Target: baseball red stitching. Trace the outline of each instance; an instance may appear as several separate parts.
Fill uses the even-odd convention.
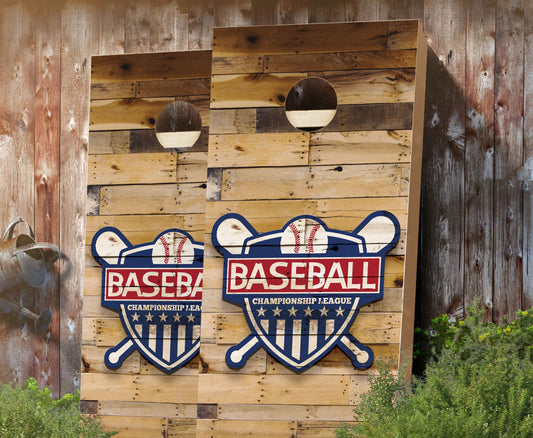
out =
[[[181,238],[180,242],[176,251],[177,264],[180,264],[181,262],[181,252],[185,243],[188,240],[186,239],[188,238],[185,237]]]
[[[308,251],[309,253],[313,253],[314,252],[313,245],[314,238],[316,233],[320,227],[320,225],[318,224],[316,224],[311,231],[308,240]]]
[[[166,236],[161,236],[160,240],[164,247],[165,255],[164,264],[168,264],[169,262],[169,245],[165,237]]]
[[[295,240],[294,253],[298,253],[300,248],[299,249],[300,243],[300,238],[299,233],[296,226],[295,227],[294,223],[291,223],[289,226],[294,235]]]

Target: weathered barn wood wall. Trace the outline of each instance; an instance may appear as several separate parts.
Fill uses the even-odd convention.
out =
[[[2,319],[0,345],[3,353],[0,380],[20,382],[32,374],[56,393],[72,391],[79,387],[81,352],[81,296],[83,288],[86,165],[88,140],[90,55],[211,48],[211,28],[217,26],[418,18],[441,65],[434,65],[428,76],[440,77],[433,95],[434,103],[427,106],[418,305],[421,322],[445,311],[462,315],[466,305],[479,295],[492,309],[493,320],[533,304],[533,257],[529,257],[533,233],[531,177],[532,162],[533,4],[527,0],[498,1],[494,0],[203,0],[59,1],[2,0],[0,15],[0,129],[0,226],[5,227],[12,218],[21,216],[34,225],[38,238],[59,244],[73,264],[72,274],[51,282],[49,295],[40,295],[55,314],[50,333],[38,340],[23,326]],[[442,83],[454,90],[445,93]],[[46,304],[35,302],[35,309]]]

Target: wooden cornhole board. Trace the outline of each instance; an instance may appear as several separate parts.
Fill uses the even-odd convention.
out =
[[[248,324],[242,307],[223,299],[224,288],[239,287],[225,270],[222,248],[230,233],[235,233],[234,254],[245,254],[243,236],[274,232],[274,238],[295,216],[310,215],[344,237],[375,211],[387,210],[399,220],[399,242],[385,256],[383,299],[361,307],[348,333],[373,350],[376,360],[391,361],[393,369],[411,357],[415,291],[426,58],[426,44],[417,20],[380,22],[222,28],[214,30],[205,240],[204,283],[198,400],[197,436],[234,437],[245,431],[247,436],[330,436],[341,421],[353,421],[353,411],[361,393],[368,389],[368,376],[376,371],[375,364],[366,370],[355,369],[348,355],[337,346],[302,373],[288,365],[292,359],[267,352],[259,336],[247,337],[274,323],[281,337],[271,343],[313,342],[292,319],[263,321],[258,316],[281,310],[269,307],[252,309],[249,314],[259,318]],[[322,77],[336,90],[337,106],[333,120],[321,130],[304,131],[291,126],[285,113],[286,98],[293,84],[307,77]],[[241,368],[228,368],[226,352],[237,345],[247,352],[254,350]],[[307,312],[318,321],[320,308],[299,309],[287,307],[283,312]],[[289,324],[302,335],[299,341],[283,338]],[[229,213],[234,226],[223,227],[220,218]],[[263,285],[259,274],[250,290]],[[324,308],[324,314],[334,319],[334,313]]]
[[[173,373],[165,373],[147,361],[134,350],[115,371],[104,364],[104,353],[127,337],[118,313],[101,306],[102,268],[92,255],[90,245],[96,232],[109,225],[118,229],[133,246],[151,242],[164,230],[177,228],[188,232],[195,241],[203,242],[209,114],[211,51],[184,52],[102,56],[92,57],[90,132],[88,158],[88,210],[86,220],[86,259],[84,297],[81,395],[83,410],[98,415],[108,430],[119,431],[119,436],[129,437],[168,436],[195,436],[197,405],[198,356]],[[154,129],[158,115],[165,106],[174,101],[191,102],[198,110],[202,120],[202,134],[193,147],[188,149],[164,149],[157,141]]]

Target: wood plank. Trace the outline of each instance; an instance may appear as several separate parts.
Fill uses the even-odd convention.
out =
[[[530,2],[526,2],[524,12],[525,21],[524,24],[524,156],[525,168],[531,168],[533,152],[533,22],[532,18],[533,10],[533,4]],[[523,268],[522,309],[527,309],[533,307],[533,258],[531,254],[533,243],[533,206],[533,192],[530,186],[530,182],[525,183],[524,200],[524,232],[523,255],[524,259]]]
[[[36,24],[35,35],[36,39],[35,108],[35,198],[34,205],[36,210],[34,230],[39,240],[59,244],[60,216],[60,189],[59,182],[60,160],[59,154],[60,146],[60,109],[61,95],[60,80],[61,76],[60,65],[60,28],[61,16],[57,10],[46,8],[42,17]],[[59,358],[61,346],[53,340],[58,339],[60,322],[59,318],[60,298],[59,279],[55,269],[51,269],[47,285],[37,292],[36,309],[50,309],[52,318],[47,336],[35,337],[35,374],[40,387],[48,386],[54,396],[60,396]]]
[[[156,134],[154,129],[135,129],[130,131],[130,153],[163,153],[166,151],[161,145],[157,139]],[[207,151],[208,143],[209,130],[208,126],[202,127],[200,137],[192,147],[182,148],[171,148],[168,150],[179,152],[183,150],[190,152],[203,152]]]
[[[467,3],[467,22],[466,99],[467,103],[465,149],[465,273],[464,296],[465,305],[469,306],[477,297],[488,309],[492,306],[493,286],[493,251],[494,173],[494,67],[495,45],[495,1],[472,1]],[[483,8],[484,14],[478,13]]]
[[[164,418],[150,417],[113,416],[104,415],[99,415],[97,418],[101,423],[105,431],[113,431],[118,432],[115,436],[119,438],[144,438],[150,436],[165,436],[168,424],[168,419]]]
[[[384,69],[409,68],[415,67],[416,59],[416,50],[396,50],[392,51],[369,51],[302,54],[278,55],[269,55],[264,57],[264,72],[272,73],[334,71],[340,71],[368,69]],[[226,60],[233,58],[213,58],[213,65],[217,68],[213,73],[219,74],[228,73],[232,65],[225,66]],[[246,71],[238,71],[238,73],[243,73]]]
[[[98,415],[104,415],[138,417],[155,417],[190,418],[196,418],[197,408],[195,404],[164,403],[154,402],[141,402],[111,401],[98,401]]]
[[[165,183],[178,182],[178,174],[177,153],[172,153],[150,154],[113,154],[90,155],[88,161],[88,185],[139,184],[148,181],[155,184],[160,183]]]
[[[197,376],[199,369],[199,364],[200,362],[198,356],[195,356],[187,363],[177,370],[171,374],[178,378],[181,376]],[[141,357],[141,374],[158,375],[166,375],[166,373],[162,371],[149,362],[143,357]]]
[[[259,54],[258,55],[254,55],[234,57],[221,57],[213,58],[212,65],[212,75],[219,75],[231,73],[231,74],[254,73],[261,73],[265,72],[265,67],[264,65],[265,61],[264,57]]]
[[[403,20],[401,21],[395,21],[389,22],[387,44],[387,49],[390,50],[415,49],[417,47],[418,25],[418,20]]]
[[[298,421],[297,432],[299,438],[328,438],[334,435],[336,431],[339,427],[339,423],[334,421]],[[355,421],[348,421],[344,423],[352,425],[358,424]],[[352,412],[352,416],[351,420],[353,420],[354,416]]]
[[[255,132],[256,124],[256,110],[252,108],[247,108],[243,109],[212,110],[210,117],[210,134],[246,134]]]
[[[463,315],[463,301],[462,297],[464,270],[464,158],[465,103],[462,84],[464,84],[465,59],[466,11],[463,0],[448,2],[433,2],[424,6],[427,24],[425,31],[437,37],[429,42],[435,52],[428,55],[427,77],[432,79],[426,88],[426,117],[423,137],[433,139],[430,143],[425,143],[422,168],[421,221],[421,240],[426,243],[422,246],[419,260],[423,261],[420,276],[421,286],[429,292],[422,296],[416,308],[425,310],[420,313],[422,326],[429,326],[431,318],[443,313],[457,313],[457,317]],[[455,272],[450,278],[449,272]]]
[[[180,376],[180,389],[178,392],[172,382],[176,379],[170,375],[134,375],[99,373],[84,373],[81,380],[82,392],[82,399],[87,400],[110,401],[133,401],[148,402],[155,401],[163,403],[197,403],[197,376]]]
[[[265,107],[274,106],[283,106],[288,92],[295,83],[307,76],[306,74],[298,73],[262,74],[257,73],[244,75],[235,74],[227,75],[217,75],[212,77],[211,108],[215,109],[230,108]]]
[[[96,83],[111,82],[162,80],[181,79],[204,78],[210,74],[211,68],[211,50],[190,50],[192,51],[155,53],[149,54],[145,53],[129,54],[118,57],[114,55],[106,56],[93,56],[91,60],[91,80]]]
[[[105,55],[120,54],[124,53],[125,41],[125,2],[113,2],[106,5],[105,13],[99,13],[98,53],[101,55]]]
[[[237,404],[222,404],[218,406],[218,419],[255,420],[287,420],[294,421],[309,420],[324,421],[328,420],[333,421],[347,421],[353,418],[353,406],[344,406],[340,405],[332,406],[308,405],[292,405],[289,410],[286,405],[261,405],[251,404],[247,405]]]
[[[167,438],[196,438],[197,419],[190,419],[186,420],[182,419],[177,419],[169,418],[169,422],[167,430]]]
[[[140,185],[130,186],[104,186],[101,190],[101,197],[100,214],[105,215],[110,214],[114,215],[119,214],[155,214],[200,213],[203,208],[203,202],[205,199],[205,184],[191,183],[177,184]]]
[[[89,147],[88,154],[105,154],[128,153],[130,149],[130,131],[102,131],[100,132],[90,132],[89,137]]]
[[[96,5],[75,1],[67,4],[62,10],[61,47],[61,116],[60,149],[60,209],[61,213],[60,242],[61,250],[72,265],[72,274],[68,276],[61,276],[60,284],[61,292],[60,328],[61,350],[60,357],[61,393],[75,393],[80,383],[81,344],[75,341],[81,339],[82,291],[82,272],[83,273],[86,183],[81,175],[86,175],[89,109],[89,94],[90,80],[88,68],[91,54],[97,53],[97,38],[80,38],[80,35],[98,35],[98,15]]]
[[[309,2],[309,23],[337,22],[341,22],[345,21],[345,5],[343,0],[330,0],[325,4],[321,4],[321,2]]]
[[[343,375],[339,376],[315,375],[311,376],[294,374],[290,375],[253,375],[233,374],[229,375],[219,374],[199,374],[198,403],[239,404],[249,404],[266,405],[273,404],[296,405],[306,404],[327,406],[331,405],[348,404],[349,398],[350,377]]]
[[[150,5],[150,52],[188,50],[188,13],[187,8],[188,2],[185,0],[151,0]]]
[[[398,131],[372,131],[336,132],[322,132],[312,133],[309,138],[310,150],[310,163],[319,165],[340,163],[347,164],[389,163],[404,162],[411,162],[411,131],[400,130]]]
[[[91,318],[85,317],[82,321],[82,344],[83,346],[87,345],[94,346],[96,345],[96,318]]]
[[[308,6],[306,0],[278,0],[275,8],[276,20],[277,24],[303,24],[308,23]]]
[[[357,193],[359,197],[392,196],[401,196],[406,189],[408,165],[384,164],[382,165],[351,165],[331,167],[326,166],[279,168],[270,168],[266,171],[260,173],[253,169],[229,169],[223,171],[223,177],[222,200],[267,199],[283,199],[300,198],[309,199],[345,197],[347,193]]]
[[[413,108],[412,103],[386,103],[382,104],[350,105],[338,106],[336,114],[333,120],[326,126],[319,131],[323,132],[334,132],[382,130],[402,130],[411,129]],[[283,108],[271,108],[265,107],[257,109],[257,121],[256,132],[260,133],[269,132],[299,132],[299,130],[291,125],[288,121]]]
[[[309,134],[305,133],[275,134],[265,133],[267,134],[244,134],[210,135],[210,158],[209,167],[253,167],[276,166],[294,166],[308,163]]]
[[[363,70],[319,73],[319,76],[325,79],[332,85],[336,92],[338,105],[348,105],[380,103],[414,102],[414,89],[415,69],[375,69],[373,70]]]
[[[523,119],[524,71],[523,67],[524,49],[524,1],[516,0],[501,5],[496,12],[496,37],[499,41],[496,52],[495,126],[495,146],[494,151],[495,173],[495,192],[494,205],[498,206],[494,219],[494,252],[502,255],[496,259],[494,267],[494,285],[504,285],[504,287],[494,287],[494,299],[493,320],[500,322],[504,315],[514,316],[521,306],[523,234],[522,222],[523,218],[522,195],[509,181],[516,181],[516,176],[522,167],[523,159]]]
[[[135,97],[140,98],[152,97],[171,96],[204,95],[209,99],[210,87],[210,77],[205,77],[207,78],[163,80],[137,81]],[[206,75],[210,74],[206,71]]]
[[[387,23],[383,22],[375,23],[352,23],[338,24],[327,23],[308,26],[289,25],[281,27],[269,26],[233,29],[218,28],[214,31],[213,42],[213,56],[239,56],[247,54],[277,54],[333,52],[364,50],[383,50],[386,44]],[[297,49],[294,48],[297,42]]]
[[[227,0],[218,0],[216,4],[214,19],[214,26],[217,27],[242,26],[251,25],[252,13],[251,7],[252,7],[251,1]]]
[[[125,53],[132,52],[148,52],[150,48],[149,46],[150,38],[150,23],[149,19],[150,11],[150,6],[148,2],[143,3],[131,2],[126,3],[125,20]]]
[[[99,83],[91,82],[91,88],[90,95],[92,100],[103,99],[117,99],[132,98],[136,97],[137,84],[134,82],[109,82]]]
[[[214,9],[215,5],[214,0],[200,0],[202,1],[189,2],[188,8],[189,12],[189,21],[188,25],[189,33],[189,50],[198,50],[205,49],[210,50],[212,46],[212,30],[214,23]]]
[[[296,422],[276,421],[259,421],[255,420],[251,421],[239,420],[212,420],[204,419],[197,422],[197,434],[198,438],[203,437],[218,437],[222,438],[251,436],[256,435],[252,431],[259,431],[261,435],[267,430],[269,438],[283,438],[295,436],[297,428]]]

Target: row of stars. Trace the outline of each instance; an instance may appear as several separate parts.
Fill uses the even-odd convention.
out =
[[[181,317],[186,317],[189,323],[190,322],[194,322],[196,316],[191,313],[188,316],[184,315],[180,315],[177,313],[174,315],[168,315],[164,313],[163,313],[158,317],[160,318],[160,322],[167,322],[167,317],[171,317],[173,318],[173,322],[181,322]],[[149,312],[146,316],[145,314],[146,321],[153,322],[157,322],[152,319],[157,315],[153,315]],[[136,313],[132,315],[132,320],[135,322],[139,322],[139,318],[142,316]]]
[[[273,316],[281,316],[281,312],[285,310],[289,313],[289,316],[295,316],[299,309],[295,309],[293,305],[290,309],[280,309],[277,305],[275,309],[271,309],[273,313]],[[321,309],[315,309],[320,312],[320,317],[324,316],[327,317],[330,310],[334,310],[336,312],[336,316],[344,316],[343,314],[345,310],[340,307],[340,305],[338,309],[327,309],[325,306]],[[314,309],[312,309],[308,306],[306,309],[302,309],[304,316],[311,316]],[[259,316],[265,317],[265,313],[269,309],[265,309],[261,306],[257,311]]]

